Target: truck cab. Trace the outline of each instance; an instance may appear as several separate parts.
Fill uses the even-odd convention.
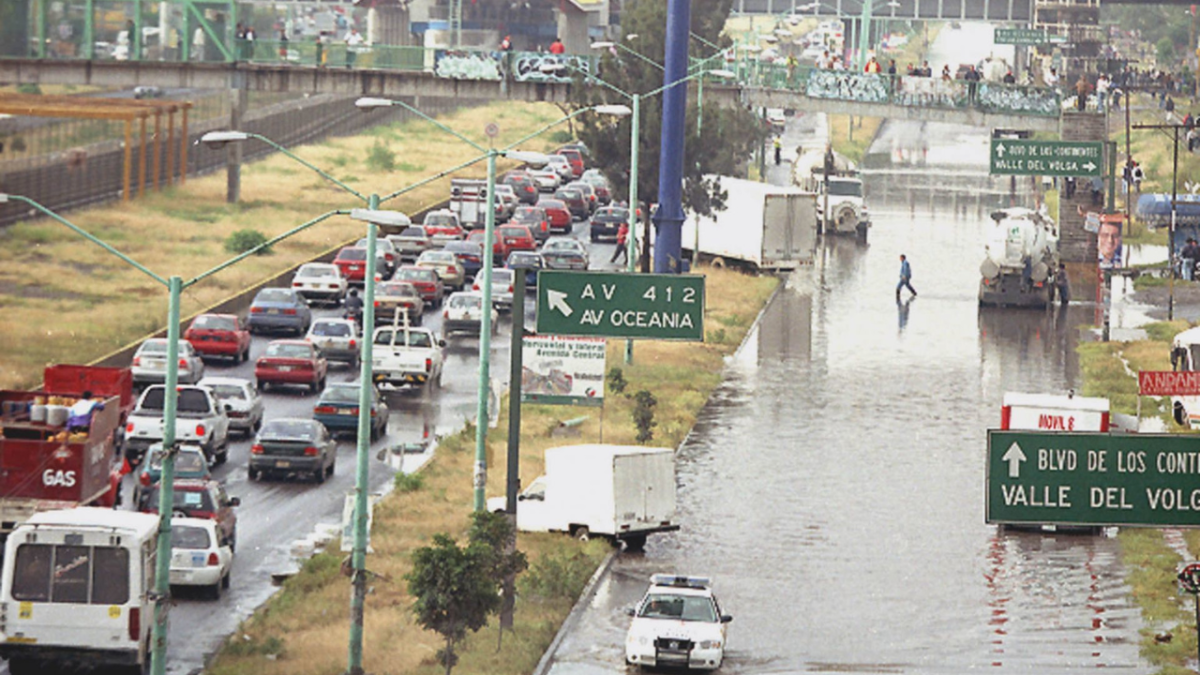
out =
[[[177,388],[176,441],[200,445],[210,460],[219,465],[226,461],[228,452],[229,418],[227,414],[231,406],[222,403],[208,387],[183,385]],[[136,464],[147,449],[163,440],[165,386],[153,384],[144,391],[134,411],[129,416],[126,424],[124,450],[131,463]]]

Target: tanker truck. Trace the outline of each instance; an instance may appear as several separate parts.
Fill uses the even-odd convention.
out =
[[[988,306],[1045,307],[1053,300],[1055,289],[1055,276],[1058,270],[1058,241],[1056,224],[1043,212],[1018,207],[998,210],[991,214],[992,224],[988,226],[985,244],[986,255],[980,267],[979,305]]]

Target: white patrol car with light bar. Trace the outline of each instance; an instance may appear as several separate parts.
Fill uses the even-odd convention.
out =
[[[726,640],[726,624],[733,620],[731,616],[721,614],[719,605],[711,591],[709,578],[661,574],[651,576],[651,585],[638,605],[627,612],[633,617],[626,639],[626,663],[646,667],[671,666],[711,670],[721,666]]]

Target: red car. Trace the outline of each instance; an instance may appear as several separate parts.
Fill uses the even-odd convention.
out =
[[[506,259],[509,251],[502,238],[498,234],[494,237],[493,254],[493,258],[497,261],[502,261]],[[484,229],[476,229],[469,233],[466,240],[476,242],[483,246],[485,231]]]
[[[265,391],[269,385],[283,384],[306,385],[313,394],[324,388],[328,365],[326,359],[313,344],[302,340],[277,340],[269,343],[265,353],[256,361],[255,368],[258,390]]]
[[[215,520],[223,544],[228,544],[232,550],[236,548],[236,539],[237,517],[233,509],[240,506],[240,498],[228,496],[223,485],[215,480],[183,479],[174,482],[172,511],[177,515]],[[157,513],[160,501],[158,493],[159,484],[148,488],[142,503],[142,511],[148,513]]]
[[[444,284],[435,269],[410,265],[402,267],[396,271],[393,277],[393,281],[402,281],[411,284],[417,291],[425,302],[437,305],[441,304],[445,296]]]
[[[227,357],[239,362],[244,362],[248,359],[251,338],[245,322],[235,315],[229,314],[203,314],[196,317],[183,336],[201,357]]]
[[[584,163],[582,154],[578,150],[566,148],[557,151],[557,154],[567,157],[572,169],[573,174],[575,178],[579,178],[584,173]]]
[[[537,251],[537,240],[527,226],[518,224],[508,224],[497,229],[497,238],[503,240],[508,249],[509,253],[516,251]]]
[[[333,261],[333,264],[337,265],[342,275],[348,282],[363,284],[367,265],[367,249],[360,247],[344,247]]]
[[[539,241],[543,241],[550,236],[550,223],[545,210],[537,206],[521,206],[515,212],[509,224],[523,225],[529,228],[533,234]]]
[[[548,219],[551,233],[565,234],[569,234],[572,228],[573,222],[573,217],[564,201],[553,199],[543,199],[538,202],[537,206],[544,210]]]

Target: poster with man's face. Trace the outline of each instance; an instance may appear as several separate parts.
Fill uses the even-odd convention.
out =
[[[1098,258],[1099,264],[1102,269],[1118,268],[1122,266],[1122,222],[1102,220],[1097,234],[1098,238]]]

